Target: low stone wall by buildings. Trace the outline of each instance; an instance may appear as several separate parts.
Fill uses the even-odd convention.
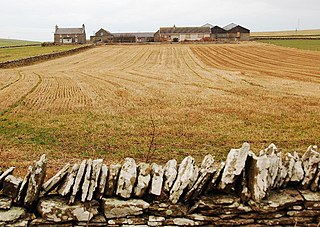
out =
[[[211,155],[205,156],[200,166],[196,165],[195,160],[190,156],[186,157],[179,165],[176,160],[170,160],[163,166],[157,164],[137,163],[131,158],[126,158],[123,164],[105,165],[101,159],[93,160],[84,160],[80,163],[67,164],[54,176],[45,182],[46,170],[46,156],[44,155],[30,167],[26,176],[22,179],[13,175],[14,167],[0,172],[0,226],[7,226],[232,226],[320,226],[320,156],[317,146],[310,146],[301,158],[296,152],[284,154],[272,144],[257,155],[252,152],[249,144],[245,143],[238,149],[231,149],[225,162],[216,163]]]
[[[46,54],[35,56],[33,56],[26,58],[15,60],[3,62],[0,62],[0,69],[3,68],[11,68],[25,66],[31,65],[36,63],[48,60],[50,60],[66,56],[74,54],[94,47],[94,45],[87,45],[79,47],[70,50],[59,52],[54,53]]]

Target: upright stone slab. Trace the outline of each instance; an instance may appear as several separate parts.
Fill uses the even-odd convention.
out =
[[[296,152],[294,152],[293,155],[293,157],[295,161],[292,171],[292,176],[289,182],[298,183],[303,180],[304,176],[304,171],[302,166],[302,162],[300,158],[298,153]]]
[[[187,190],[191,190],[191,189],[196,182],[199,176],[199,167],[196,165],[194,165],[193,173],[190,179],[190,181],[187,187]]]
[[[11,167],[5,171],[1,173],[0,178],[0,191],[2,188],[3,180],[14,171],[15,168],[13,167]]]
[[[192,190],[189,190],[185,196],[184,200],[187,201],[188,201],[193,198],[195,198],[201,194],[204,189],[204,188],[213,175],[216,171],[217,169],[215,165],[214,164],[214,158],[210,155],[206,155],[202,162],[200,170],[199,176],[196,182],[191,189]]]
[[[227,157],[226,164],[224,170],[222,174],[221,183],[220,181],[219,188],[222,190],[229,190],[229,188],[233,187],[234,184],[237,179],[241,174],[245,166],[246,161],[250,150],[250,146],[248,143],[244,143],[240,149],[231,149]]]
[[[47,196],[49,197],[44,197],[40,199],[39,204],[38,202],[37,210],[42,217],[43,218],[49,221],[60,223],[71,221],[82,221],[89,222],[94,216],[98,214],[99,203],[97,201],[93,200],[85,203],[77,202],[73,205],[68,205],[67,199],[59,196]]]
[[[116,190],[117,184],[118,179],[121,167],[121,165],[117,164],[111,164],[109,168],[109,172],[108,179],[106,184],[105,193],[106,196],[112,196],[114,195]]]
[[[317,146],[309,146],[309,147],[306,152],[302,157],[302,162],[304,173],[305,173],[304,178],[301,183],[301,188],[303,189],[307,189],[309,188],[311,184],[313,179],[315,178],[320,160],[320,153],[316,151],[318,150]]]
[[[30,166],[29,165],[27,173],[24,178],[21,184],[17,195],[15,199],[14,198],[14,202],[20,205],[22,205],[24,203],[24,199],[26,195],[29,181],[32,171],[32,167]]]
[[[269,193],[270,187],[270,182],[268,181],[269,177],[268,175],[269,173],[270,161],[265,153],[264,155],[258,157],[252,152],[250,152],[248,160],[248,166],[249,170],[248,173],[248,188],[254,201],[259,201],[267,196],[268,191]]]
[[[84,180],[82,186],[82,190],[81,201],[84,202],[85,202],[87,197],[90,185],[91,180],[92,164],[93,164],[92,159],[89,159],[87,163],[86,171],[84,176]]]
[[[103,162],[103,160],[102,159],[98,159],[93,161],[92,170],[92,172],[90,186],[88,193],[87,200],[88,201],[92,200],[94,194],[97,188],[98,184],[99,177]]]
[[[216,164],[216,169],[215,173],[214,173],[212,178],[206,190],[205,191],[206,195],[207,194],[218,188],[218,186],[220,182],[221,177],[225,166],[225,162],[221,162],[218,164]]]
[[[72,187],[75,182],[75,180],[77,173],[79,169],[79,164],[76,163],[76,165],[75,163],[71,169],[70,168],[66,177],[60,186],[58,190],[59,194],[63,196],[65,196],[71,192]]]
[[[318,163],[318,167],[316,176],[315,177],[312,181],[310,187],[311,191],[316,192],[316,191],[320,191],[320,163]]]
[[[3,185],[3,190],[2,194],[11,198],[14,199],[16,198],[19,192],[19,189],[22,182],[22,179],[18,177],[16,177],[12,175],[8,175],[4,180]]]
[[[46,172],[46,156],[45,154],[41,156],[40,160],[34,163],[28,184],[26,195],[24,199],[24,205],[27,207],[31,207],[35,206],[39,198],[40,190],[45,178]]]
[[[152,172],[151,170],[151,175],[152,177],[150,186],[149,190],[149,194],[158,196],[162,193],[161,192],[163,181],[163,173],[164,175],[163,167],[157,164],[153,163],[151,166]]]
[[[69,169],[70,165],[68,162],[60,171],[46,182],[43,184],[42,189],[42,193],[43,195],[47,194],[51,191],[58,186],[58,185],[63,179],[67,174]]]
[[[163,188],[164,192],[169,192],[174,183],[175,180],[177,176],[177,161],[174,159],[170,160],[169,160],[164,167],[164,181]]]
[[[136,181],[137,175],[137,167],[134,159],[130,158],[126,158],[124,163],[120,171],[117,188],[116,194],[124,198],[130,198],[133,190],[134,185]]]
[[[265,149],[263,153],[265,153],[267,156],[269,160],[268,177],[267,176],[268,185],[271,189],[275,187],[276,181],[277,178],[280,171],[280,167],[282,166],[282,160],[281,151],[273,144],[272,144],[267,148]]]
[[[98,183],[98,190],[96,198],[98,199],[102,199],[103,196],[105,191],[108,175],[108,169],[107,165],[103,164],[101,168],[101,172]]]
[[[138,172],[137,183],[134,189],[134,192],[135,196],[140,197],[144,196],[148,189],[149,184],[151,179],[151,168],[149,164],[144,163],[140,163],[138,166]]]
[[[170,198],[169,196],[170,201],[174,204],[177,203],[183,193],[185,188],[190,184],[191,180],[194,175],[195,167],[194,169],[194,164],[195,160],[190,156],[187,156],[181,163],[179,167],[177,177],[175,182],[170,192]]]
[[[106,218],[109,219],[120,218],[130,216],[134,216],[143,214],[144,210],[148,209],[150,205],[150,204],[142,200],[132,199],[124,201],[125,200],[120,200],[112,198],[103,198],[102,203],[102,207]]]
[[[278,183],[278,188],[286,188],[288,183],[289,183],[292,177],[293,171],[293,169],[295,162],[293,155],[291,153],[287,153],[285,157],[284,164],[283,162],[283,167],[286,171],[286,175],[284,174],[281,175],[281,178]]]
[[[72,188],[72,192],[70,197],[69,204],[73,204],[74,203],[78,192],[80,188],[80,184],[82,181],[85,171],[87,163],[86,159],[85,161],[84,159],[81,163],[75,179],[74,184]]]

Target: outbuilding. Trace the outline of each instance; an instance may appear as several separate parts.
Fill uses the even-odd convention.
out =
[[[206,41],[210,39],[211,39],[211,31],[210,27],[178,27],[174,26],[172,27],[161,27],[155,34],[154,38],[156,42],[174,42],[193,41]]]
[[[222,28],[227,31],[227,36],[229,40],[242,41],[249,41],[250,39],[250,30],[239,25],[232,23],[228,25]]]
[[[95,35],[90,37],[90,41],[94,43],[100,42],[107,43],[112,43],[114,38],[114,35],[108,31],[102,28],[100,30],[95,33]]]

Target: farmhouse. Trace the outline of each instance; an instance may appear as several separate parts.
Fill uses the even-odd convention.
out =
[[[249,41],[250,37],[250,30],[239,25],[232,23],[222,28],[227,32],[227,38],[230,40],[245,41]]]
[[[157,42],[172,42],[191,41],[205,41],[209,39],[211,35],[211,31],[210,27],[178,27],[175,26],[171,27],[162,27],[156,32],[154,36],[154,40]]]
[[[83,24],[81,28],[59,28],[56,24],[55,28],[54,39],[54,43],[59,44],[85,44],[86,42],[86,38],[85,25]]]

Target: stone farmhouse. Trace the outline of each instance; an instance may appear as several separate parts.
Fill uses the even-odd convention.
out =
[[[85,25],[83,24],[81,28],[59,28],[56,24],[55,28],[54,39],[54,43],[57,44],[61,45],[64,44],[85,44],[86,42],[86,38]]]

